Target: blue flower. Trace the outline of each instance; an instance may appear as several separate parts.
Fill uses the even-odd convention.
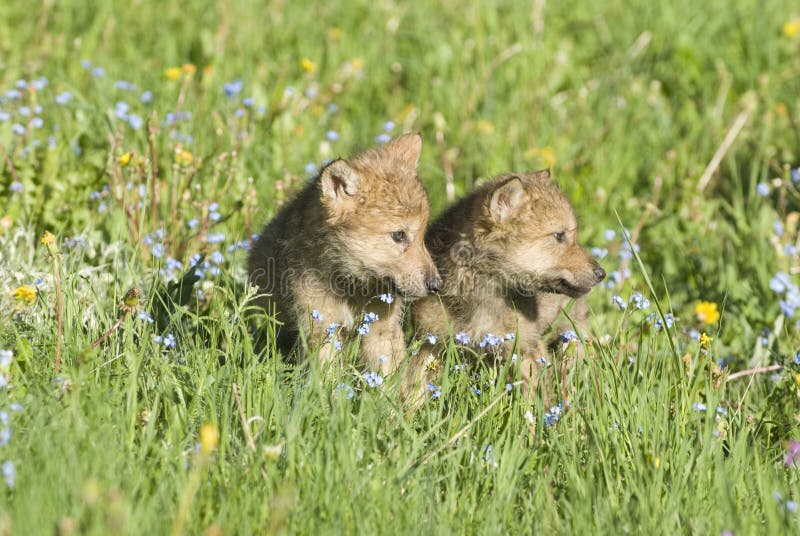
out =
[[[187,221],[187,228],[188,226],[191,230],[192,229],[196,228],[199,224],[199,220],[195,218],[194,218]]]
[[[128,117],[128,123],[131,128],[135,130],[139,130],[143,125],[143,119],[139,115],[131,113]]]
[[[24,126],[18,123],[14,123],[13,125],[12,123],[12,130],[15,134],[20,135],[20,136],[25,134],[26,130]]]
[[[800,366],[800,351],[798,351],[795,355],[793,359],[793,363],[798,366]]]
[[[339,134],[336,131],[332,130],[328,130],[325,135],[326,138],[330,141],[334,142],[339,140],[340,138]]]
[[[18,181],[13,181],[10,186],[10,190],[13,192],[19,192],[23,191],[23,185],[22,183]]]
[[[151,103],[153,99],[153,93],[148,90],[143,92],[140,96],[140,102],[143,103],[148,104],[146,103]]]
[[[632,294],[629,301],[631,303],[639,310],[647,309],[650,307],[650,303],[648,299],[643,296],[642,294],[637,292]]]
[[[43,119],[40,117],[34,117],[31,121],[30,123],[31,127],[36,128],[34,129],[39,129],[43,127],[44,123]]]
[[[230,99],[236,96],[243,88],[243,84],[241,80],[237,78],[232,82],[226,83],[222,86],[227,97]]]
[[[68,103],[72,98],[72,94],[68,91],[64,91],[59,94],[55,97],[55,102],[60,105],[64,105]]]
[[[763,182],[762,182],[757,185],[756,191],[759,196],[765,196],[769,195],[770,191],[769,185]]]
[[[557,406],[553,406],[545,413],[543,422],[545,427],[549,427],[554,425],[559,422],[562,415],[563,408],[563,404],[560,402]]]
[[[176,342],[174,335],[170,333],[163,337],[161,336],[155,336],[154,341],[159,344],[163,344],[163,346],[167,348],[175,346]]]
[[[336,390],[338,391],[342,391],[345,393],[345,397],[348,401],[354,397],[355,393],[352,387],[346,384],[342,383],[341,383],[337,385]]]
[[[368,312],[364,314],[363,320],[365,323],[370,324],[379,320],[379,316],[375,313],[373,312]]]
[[[591,255],[600,260],[604,259],[608,254],[608,250],[606,248],[592,247],[591,250]]]
[[[30,85],[37,91],[40,91],[45,88],[48,84],[48,79],[45,77],[41,77],[37,79],[32,81]]]
[[[91,75],[96,78],[100,78],[104,77],[105,73],[104,69],[101,67],[96,67],[91,70]]]
[[[247,107],[251,107],[254,103],[254,98],[250,97],[246,97],[248,98],[244,98],[242,101],[243,106]]]
[[[368,335],[370,331],[370,324],[365,322],[360,325],[357,329],[357,333],[360,335],[364,336]]]
[[[218,265],[222,264],[225,261],[224,256],[221,252],[217,251],[216,251],[211,254],[210,259],[211,262]]]
[[[10,120],[11,116],[9,113],[2,110],[0,110],[0,123],[6,122]]]
[[[674,324],[674,316],[670,313],[665,313],[664,316],[664,320],[668,329],[672,328]],[[655,329],[660,329],[664,326],[660,317],[655,320],[654,325]]]
[[[322,321],[324,317],[320,311],[316,309],[313,309],[311,313],[311,318],[316,322],[320,322]]]
[[[365,372],[362,376],[369,387],[375,388],[381,385],[384,381],[382,376],[376,372]]]
[[[798,251],[798,247],[792,244],[786,244],[783,249],[784,254],[788,256],[793,256],[797,255]]]
[[[126,102],[122,101],[118,101],[115,106],[115,116],[119,119],[123,120],[127,120],[128,116],[128,112],[130,108]]]
[[[773,224],[773,229],[775,234],[779,237],[783,235],[785,230],[783,223],[779,220],[776,220]]]
[[[718,406],[716,409],[716,413],[722,416],[727,416],[728,413],[726,408],[722,407],[723,406]]]
[[[577,341],[579,340],[578,336],[575,331],[571,330],[567,330],[560,334],[559,339],[564,343],[568,343],[573,341]]]
[[[800,180],[800,168],[796,168],[791,170],[790,174],[791,180],[794,184],[797,184]]]
[[[0,430],[0,447],[6,446],[11,439],[12,435],[12,430],[7,427]]]
[[[134,91],[136,88],[136,86],[130,82],[123,80],[119,80],[115,82],[115,87],[120,90],[123,91]]]
[[[140,311],[137,317],[140,320],[142,320],[148,323],[154,323],[154,320],[151,315],[150,315],[145,311]]]
[[[484,348],[488,346],[493,347],[500,345],[503,341],[503,339],[490,333],[486,333],[483,338],[479,344],[480,348]]]
[[[389,132],[393,131],[396,125],[393,121],[388,121],[383,124],[383,127],[384,131]]]
[[[481,390],[477,387],[473,385],[472,387],[471,385],[471,391],[473,395],[478,396],[481,394]]]
[[[693,410],[698,411],[706,411],[707,407],[705,403],[699,402],[694,402],[692,406]]]
[[[426,336],[427,342],[432,345],[434,345],[438,342],[438,338],[436,335],[428,333]]]
[[[792,282],[790,275],[784,272],[778,272],[770,279],[769,286],[770,289],[779,294],[780,294],[793,287],[794,285]]]
[[[431,393],[431,398],[433,399],[437,399],[441,396],[442,392],[441,390],[441,386],[437,386],[431,382],[426,385],[427,390]]]
[[[393,303],[394,299],[393,295],[389,293],[384,293],[379,296],[379,299],[383,302],[389,304]]]
[[[544,356],[538,358],[534,361],[539,365],[544,366],[545,368],[550,366],[551,364]]]
[[[618,295],[614,295],[611,299],[612,304],[615,304],[620,310],[624,310],[628,307],[625,301],[622,297]]]
[[[212,244],[219,243],[225,240],[225,234],[223,233],[209,233],[206,237],[206,243]]]
[[[472,341],[470,336],[467,333],[463,332],[459,332],[454,335],[454,340],[458,343],[464,345],[469,345]]]
[[[13,487],[15,483],[16,472],[13,461],[8,460],[3,463],[2,467],[2,471],[6,484],[9,488]]]
[[[19,403],[15,403],[12,403],[9,407],[12,411],[19,412],[23,410],[24,409],[22,405]]]
[[[391,139],[391,138],[388,134],[384,133],[383,133],[374,138],[375,143],[379,144],[383,144],[388,143]]]
[[[484,446],[483,462],[494,462],[493,453],[493,448],[491,444]]]
[[[330,339],[332,339],[334,335],[336,330],[341,326],[341,323],[335,322],[331,322],[325,330],[328,335]]]

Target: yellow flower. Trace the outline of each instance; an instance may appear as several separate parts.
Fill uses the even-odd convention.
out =
[[[798,388],[800,389],[800,373],[797,373],[795,377],[795,382]]]
[[[27,305],[33,304],[36,299],[37,290],[34,286],[30,285],[24,285],[19,287],[13,291],[14,299],[18,302]]]
[[[204,455],[209,455],[216,449],[219,439],[219,433],[215,423],[204,423],[199,430],[200,446],[200,452]]]
[[[118,160],[119,164],[123,167],[127,166],[130,162],[132,157],[132,152],[129,151],[119,156]]]
[[[13,224],[13,217],[9,215],[6,215],[1,218],[0,219],[0,230],[7,230],[11,228]]]
[[[710,337],[704,332],[703,332],[700,337],[699,341],[701,348],[707,348],[713,340],[714,339]]]
[[[166,78],[170,81],[174,81],[178,79],[182,72],[182,67],[170,67],[165,70],[165,74]]]
[[[789,38],[792,38],[800,34],[800,18],[796,18],[790,20],[785,23],[782,30],[784,35]]]
[[[552,167],[556,160],[555,152],[553,148],[549,146],[547,146],[540,149],[535,147],[530,149],[525,155],[533,158],[540,157],[544,162],[548,168]]]
[[[304,71],[308,73],[310,73],[316,70],[316,64],[309,59],[304,57],[301,61],[301,66]]]
[[[485,134],[489,134],[493,133],[495,128],[493,124],[489,121],[485,120],[479,120],[476,125],[478,131]]]
[[[720,315],[717,304],[713,302],[700,301],[695,307],[695,313],[700,321],[706,324],[710,324],[714,323],[719,319]]]
[[[188,75],[193,75],[196,71],[196,67],[194,64],[190,63],[185,63],[182,67],[183,74],[184,73]]]
[[[338,27],[334,26],[328,29],[328,35],[330,39],[334,41],[338,41],[341,38],[342,34],[342,29]]]
[[[48,247],[55,245],[55,236],[49,231],[45,231],[43,235],[42,236],[40,241],[43,246]]]
[[[175,158],[177,162],[181,165],[187,165],[191,164],[193,160],[193,156],[191,152],[187,150],[183,149],[176,149],[175,154]]]

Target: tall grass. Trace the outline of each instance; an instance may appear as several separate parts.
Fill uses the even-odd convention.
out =
[[[0,533],[516,533],[521,532],[796,533],[799,469],[783,462],[790,441],[799,439],[796,305],[799,140],[800,10],[787,2],[505,2],[492,6],[467,2],[329,2],[313,8],[293,2],[65,2],[0,4],[0,324],[0,431],[0,464]],[[244,270],[247,242],[324,160],[346,154],[402,131],[421,131],[425,140],[420,170],[435,214],[482,180],[502,172],[550,167],[580,215],[582,241],[596,250],[611,278],[589,296],[593,311],[586,357],[563,378],[559,361],[552,363],[553,380],[528,399],[517,390],[513,368],[470,364],[451,350],[436,386],[442,391],[414,413],[403,410],[391,376],[381,389],[368,387],[352,346],[345,347],[341,364],[328,371],[275,354],[273,332],[261,353],[246,320],[251,309]],[[58,284],[52,256],[38,242],[45,229],[57,236]],[[704,322],[695,311],[700,300],[716,303],[722,317]],[[728,379],[733,372],[778,364],[767,373]],[[119,310],[130,288],[141,289],[141,301]],[[60,331],[56,304],[58,289],[64,296]],[[55,375],[56,345],[62,348],[61,370]]]

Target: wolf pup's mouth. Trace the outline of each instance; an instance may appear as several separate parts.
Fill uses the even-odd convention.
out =
[[[562,278],[549,281],[543,286],[543,290],[550,293],[566,295],[573,298],[578,298],[585,295],[590,291],[592,287],[585,287],[574,285]]]

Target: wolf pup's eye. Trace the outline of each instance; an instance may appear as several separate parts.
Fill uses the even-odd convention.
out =
[[[391,237],[393,241],[399,244],[405,243],[407,239],[405,231],[401,230],[399,230],[391,233]]]
[[[553,235],[557,242],[562,243],[564,243],[566,239],[566,236],[564,232],[557,232]]]

